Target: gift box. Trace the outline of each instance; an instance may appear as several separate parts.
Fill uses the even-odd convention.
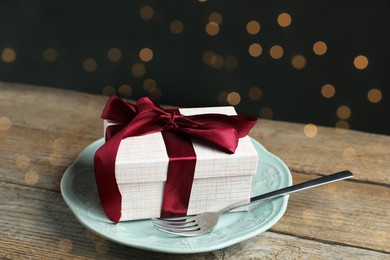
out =
[[[248,135],[237,137],[236,147],[230,152],[216,144],[197,136],[183,134],[178,129],[188,127],[187,119],[198,120],[197,115],[206,116],[213,123],[223,115],[229,120],[236,117],[236,113],[233,107],[182,108],[173,113],[161,109],[163,116],[153,114],[149,117],[160,126],[162,122],[169,122],[168,126],[157,127],[157,131],[151,130],[142,117],[138,126],[138,116],[143,113],[142,106],[135,108],[130,105],[130,111],[135,113],[127,124],[140,128],[136,130],[126,130],[121,121],[112,120],[115,116],[104,120],[106,139],[117,138],[115,134],[122,133],[122,137],[117,145],[114,162],[111,162],[114,177],[110,186],[114,191],[104,190],[109,184],[110,180],[97,177],[98,190],[104,208],[109,218],[115,222],[149,218],[182,215],[191,215],[207,211],[216,211],[228,205],[238,201],[250,199],[252,176],[257,172],[258,155]],[[213,131],[220,128],[218,124],[210,130],[217,140],[221,135]],[[193,155],[182,154],[189,146]],[[117,194],[116,199],[108,198],[112,193]],[[112,126],[114,135],[106,130]],[[163,205],[169,209],[164,214]],[[99,163],[95,163],[95,168],[100,167]],[[125,131],[135,133],[126,135]],[[160,106],[151,103],[160,110]],[[225,139],[229,139],[231,135],[226,135]],[[110,160],[104,156],[102,160]],[[249,125],[254,124],[252,119]],[[196,130],[200,126],[195,125]],[[114,129],[119,126],[120,130]],[[176,143],[177,138],[181,139]]]

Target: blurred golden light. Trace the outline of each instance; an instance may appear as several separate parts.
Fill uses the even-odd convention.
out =
[[[249,95],[250,99],[254,100],[255,101],[260,100],[263,94],[262,90],[258,87],[256,86],[249,88]]]
[[[351,115],[351,111],[349,107],[345,105],[343,105],[338,107],[336,113],[338,117],[339,118],[344,120],[349,118]]]
[[[274,59],[279,59],[283,56],[284,52],[284,51],[282,47],[278,45],[275,45],[270,48],[270,56]]]
[[[366,68],[367,67],[369,62],[367,57],[363,55],[358,55],[360,56],[355,57],[354,62],[354,66],[358,69],[362,70]]]
[[[170,28],[171,32],[175,34],[179,34],[184,30],[184,26],[182,22],[179,20],[175,20],[170,23]]]
[[[115,94],[116,92],[116,91],[115,87],[111,86],[112,85],[108,85],[104,87],[103,90],[103,95],[106,96],[111,96]]]
[[[227,101],[230,105],[234,106],[239,104],[241,100],[240,94],[236,92],[230,92],[227,96]]]
[[[340,120],[336,123],[335,127],[338,129],[345,130],[345,129],[349,129],[350,127],[348,122],[344,120]]]
[[[109,50],[107,55],[109,60],[113,62],[116,62],[120,60],[122,56],[121,50],[117,48],[113,48],[109,49]]]
[[[162,91],[160,89],[156,88],[152,89],[149,93],[149,96],[153,98],[154,100],[158,100],[161,99],[162,95]]]
[[[223,92],[218,93],[217,99],[219,103],[219,104],[224,105],[228,104],[227,99],[227,97],[229,93],[225,91],[221,91]]]
[[[313,50],[316,55],[324,55],[327,51],[327,46],[325,42],[321,41],[317,41],[313,46]]]
[[[377,103],[381,101],[382,97],[382,92],[378,89],[374,88],[370,90],[369,90],[367,94],[367,96],[368,100],[372,103]]]
[[[152,7],[145,5],[147,6],[143,6],[140,10],[140,14],[141,18],[145,20],[149,20],[153,18],[154,14],[154,11]]]
[[[248,22],[246,28],[247,32],[250,34],[254,35],[258,33],[259,33],[261,27],[260,26],[259,22],[253,20],[253,21]]]
[[[346,147],[343,151],[343,157],[346,159],[352,159],[356,158],[357,153],[356,149],[355,149],[351,147]]]
[[[306,136],[311,138],[316,136],[318,132],[318,129],[316,125],[312,124],[308,124],[304,126],[304,131],[303,129],[305,136]]]
[[[132,89],[131,86],[127,85],[128,84],[124,84],[120,86],[118,90],[118,94],[123,97],[130,97],[132,93]]]
[[[259,57],[261,55],[262,51],[262,49],[261,45],[257,43],[254,43],[249,46],[249,50],[248,50],[250,55],[253,57]]]
[[[203,62],[208,65],[210,65],[211,58],[216,54],[212,51],[208,51],[204,53],[203,56]]]
[[[43,53],[43,59],[48,62],[55,62],[57,59],[58,55],[56,50],[52,48],[47,48],[49,49],[45,49]]]
[[[0,117],[0,129],[1,131],[5,131],[9,129],[10,129],[10,128],[12,124],[11,120],[7,117],[3,116],[4,117]]]
[[[218,23],[214,22],[209,22],[206,26],[206,31],[208,35],[213,36],[217,35],[219,32],[219,27]]]
[[[35,170],[31,170],[27,172],[24,177],[25,182],[30,185],[34,185],[38,183],[40,175],[39,177],[39,175]]]
[[[145,91],[149,92],[158,87],[157,86],[157,85],[155,80],[148,78],[150,79],[146,79],[143,83],[143,87]]]
[[[92,72],[96,70],[97,66],[97,62],[93,59],[92,58],[88,58],[84,60],[83,65],[84,70],[88,72]]]
[[[134,76],[139,77],[143,76],[145,74],[145,70],[146,70],[144,65],[140,63],[137,63],[132,66],[131,71]]]
[[[279,14],[279,15],[277,19],[278,24],[282,27],[286,27],[290,25],[292,21],[291,16],[287,13],[283,13]]]
[[[260,117],[263,118],[268,119],[272,119],[274,115],[273,112],[274,111],[270,108],[268,107],[264,107],[260,109]]]
[[[14,49],[10,48],[4,48],[1,54],[1,60],[4,62],[9,63],[13,62],[16,58],[16,53]]]
[[[295,69],[302,69],[304,68],[306,64],[306,60],[304,56],[302,55],[295,55],[292,59],[291,61],[292,65]]]
[[[148,62],[152,60],[153,58],[153,51],[149,48],[142,48],[144,49],[140,50],[139,55],[140,59],[145,62]]]
[[[215,55],[215,54],[210,57],[210,65],[215,68],[218,69],[222,68],[224,65],[224,58],[220,55]]]
[[[223,19],[222,15],[221,14],[217,12],[214,12],[210,14],[209,17],[209,22],[214,22],[220,25],[222,23]]]
[[[326,98],[330,98],[334,96],[335,94],[335,87],[333,85],[329,84],[326,84],[322,86],[321,91],[322,96]]]
[[[20,169],[25,170],[30,166],[31,158],[26,155],[22,154],[22,155],[17,156],[16,161],[16,166]]]
[[[235,70],[238,66],[238,60],[233,56],[228,56],[230,57],[226,57],[225,61],[225,65],[226,69],[231,70]]]

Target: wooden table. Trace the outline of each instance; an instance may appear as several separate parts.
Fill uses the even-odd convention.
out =
[[[282,219],[268,231],[250,239],[222,250],[206,253],[187,255],[174,255],[144,251],[114,243],[92,233],[80,224],[62,199],[59,184],[64,172],[84,147],[102,136],[102,124],[100,114],[108,97],[50,88],[4,83],[0,84],[0,259],[123,259],[136,258],[191,259],[235,259],[239,258],[284,259],[390,259],[390,136],[379,135],[324,127],[318,127],[318,133],[313,137],[304,136],[304,124],[260,120],[250,134],[270,151],[281,158],[291,170],[294,184],[347,168],[355,174],[355,178],[291,195],[286,213]]]

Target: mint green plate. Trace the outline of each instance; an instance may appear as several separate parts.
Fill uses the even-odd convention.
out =
[[[216,250],[227,247],[255,236],[271,228],[283,215],[287,207],[288,196],[263,202],[252,206],[248,211],[229,213],[222,216],[216,228],[211,232],[202,236],[186,238],[178,237],[160,232],[155,228],[150,220],[131,221],[114,224],[107,218],[101,206],[96,187],[94,175],[93,162],[94,153],[103,143],[103,138],[86,147],[71,166],[65,172],[61,181],[61,192],[65,201],[82,225],[101,236],[121,244],[146,250],[170,253],[196,253]],[[269,152],[262,145],[251,139],[259,155],[259,164],[257,172],[252,181],[252,196],[288,186],[292,184],[291,174],[288,168],[280,159]]]

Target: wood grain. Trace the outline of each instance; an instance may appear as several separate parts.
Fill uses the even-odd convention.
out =
[[[116,244],[91,233],[81,226],[62,200],[59,185],[63,173],[85,146],[103,136],[100,114],[108,97],[57,89],[0,82],[0,121],[0,140],[0,258],[11,259],[29,258],[34,259],[125,259],[153,258],[164,259],[306,259],[387,259],[390,255],[390,212],[389,207],[390,189],[390,136],[322,127],[318,127],[318,134],[311,138],[305,136],[303,130],[305,124],[260,120],[250,134],[273,153],[282,159],[292,171],[294,184],[339,170],[350,169],[356,176],[352,179],[291,195],[288,208],[282,219],[268,232],[228,248],[204,254],[182,255],[171,255],[144,251]]]
[[[321,174],[326,175],[332,172],[348,169],[352,171],[355,175],[354,179],[365,181],[376,182],[379,184],[390,184],[390,172],[389,168],[390,148],[390,140],[389,136],[366,133],[350,130],[338,130],[334,128],[324,127],[318,127],[318,134],[312,138],[305,136],[303,130],[305,125],[284,122],[280,122],[260,119],[250,135],[260,142],[270,151],[282,159],[288,166],[293,171],[312,174]]]
[[[224,249],[208,253],[185,255],[173,255],[146,251],[120,245],[104,239],[85,229],[74,217],[63,201],[61,196],[58,192],[0,182],[0,194],[1,210],[8,213],[0,217],[0,228],[2,236],[0,236],[0,258],[13,259],[21,259],[27,257],[31,259],[157,259],[287,259],[305,258],[308,254],[312,258],[345,259],[351,257],[355,259],[386,259],[386,254],[365,249],[355,248],[351,246],[329,244],[319,241],[271,232],[266,232],[249,240]]]

